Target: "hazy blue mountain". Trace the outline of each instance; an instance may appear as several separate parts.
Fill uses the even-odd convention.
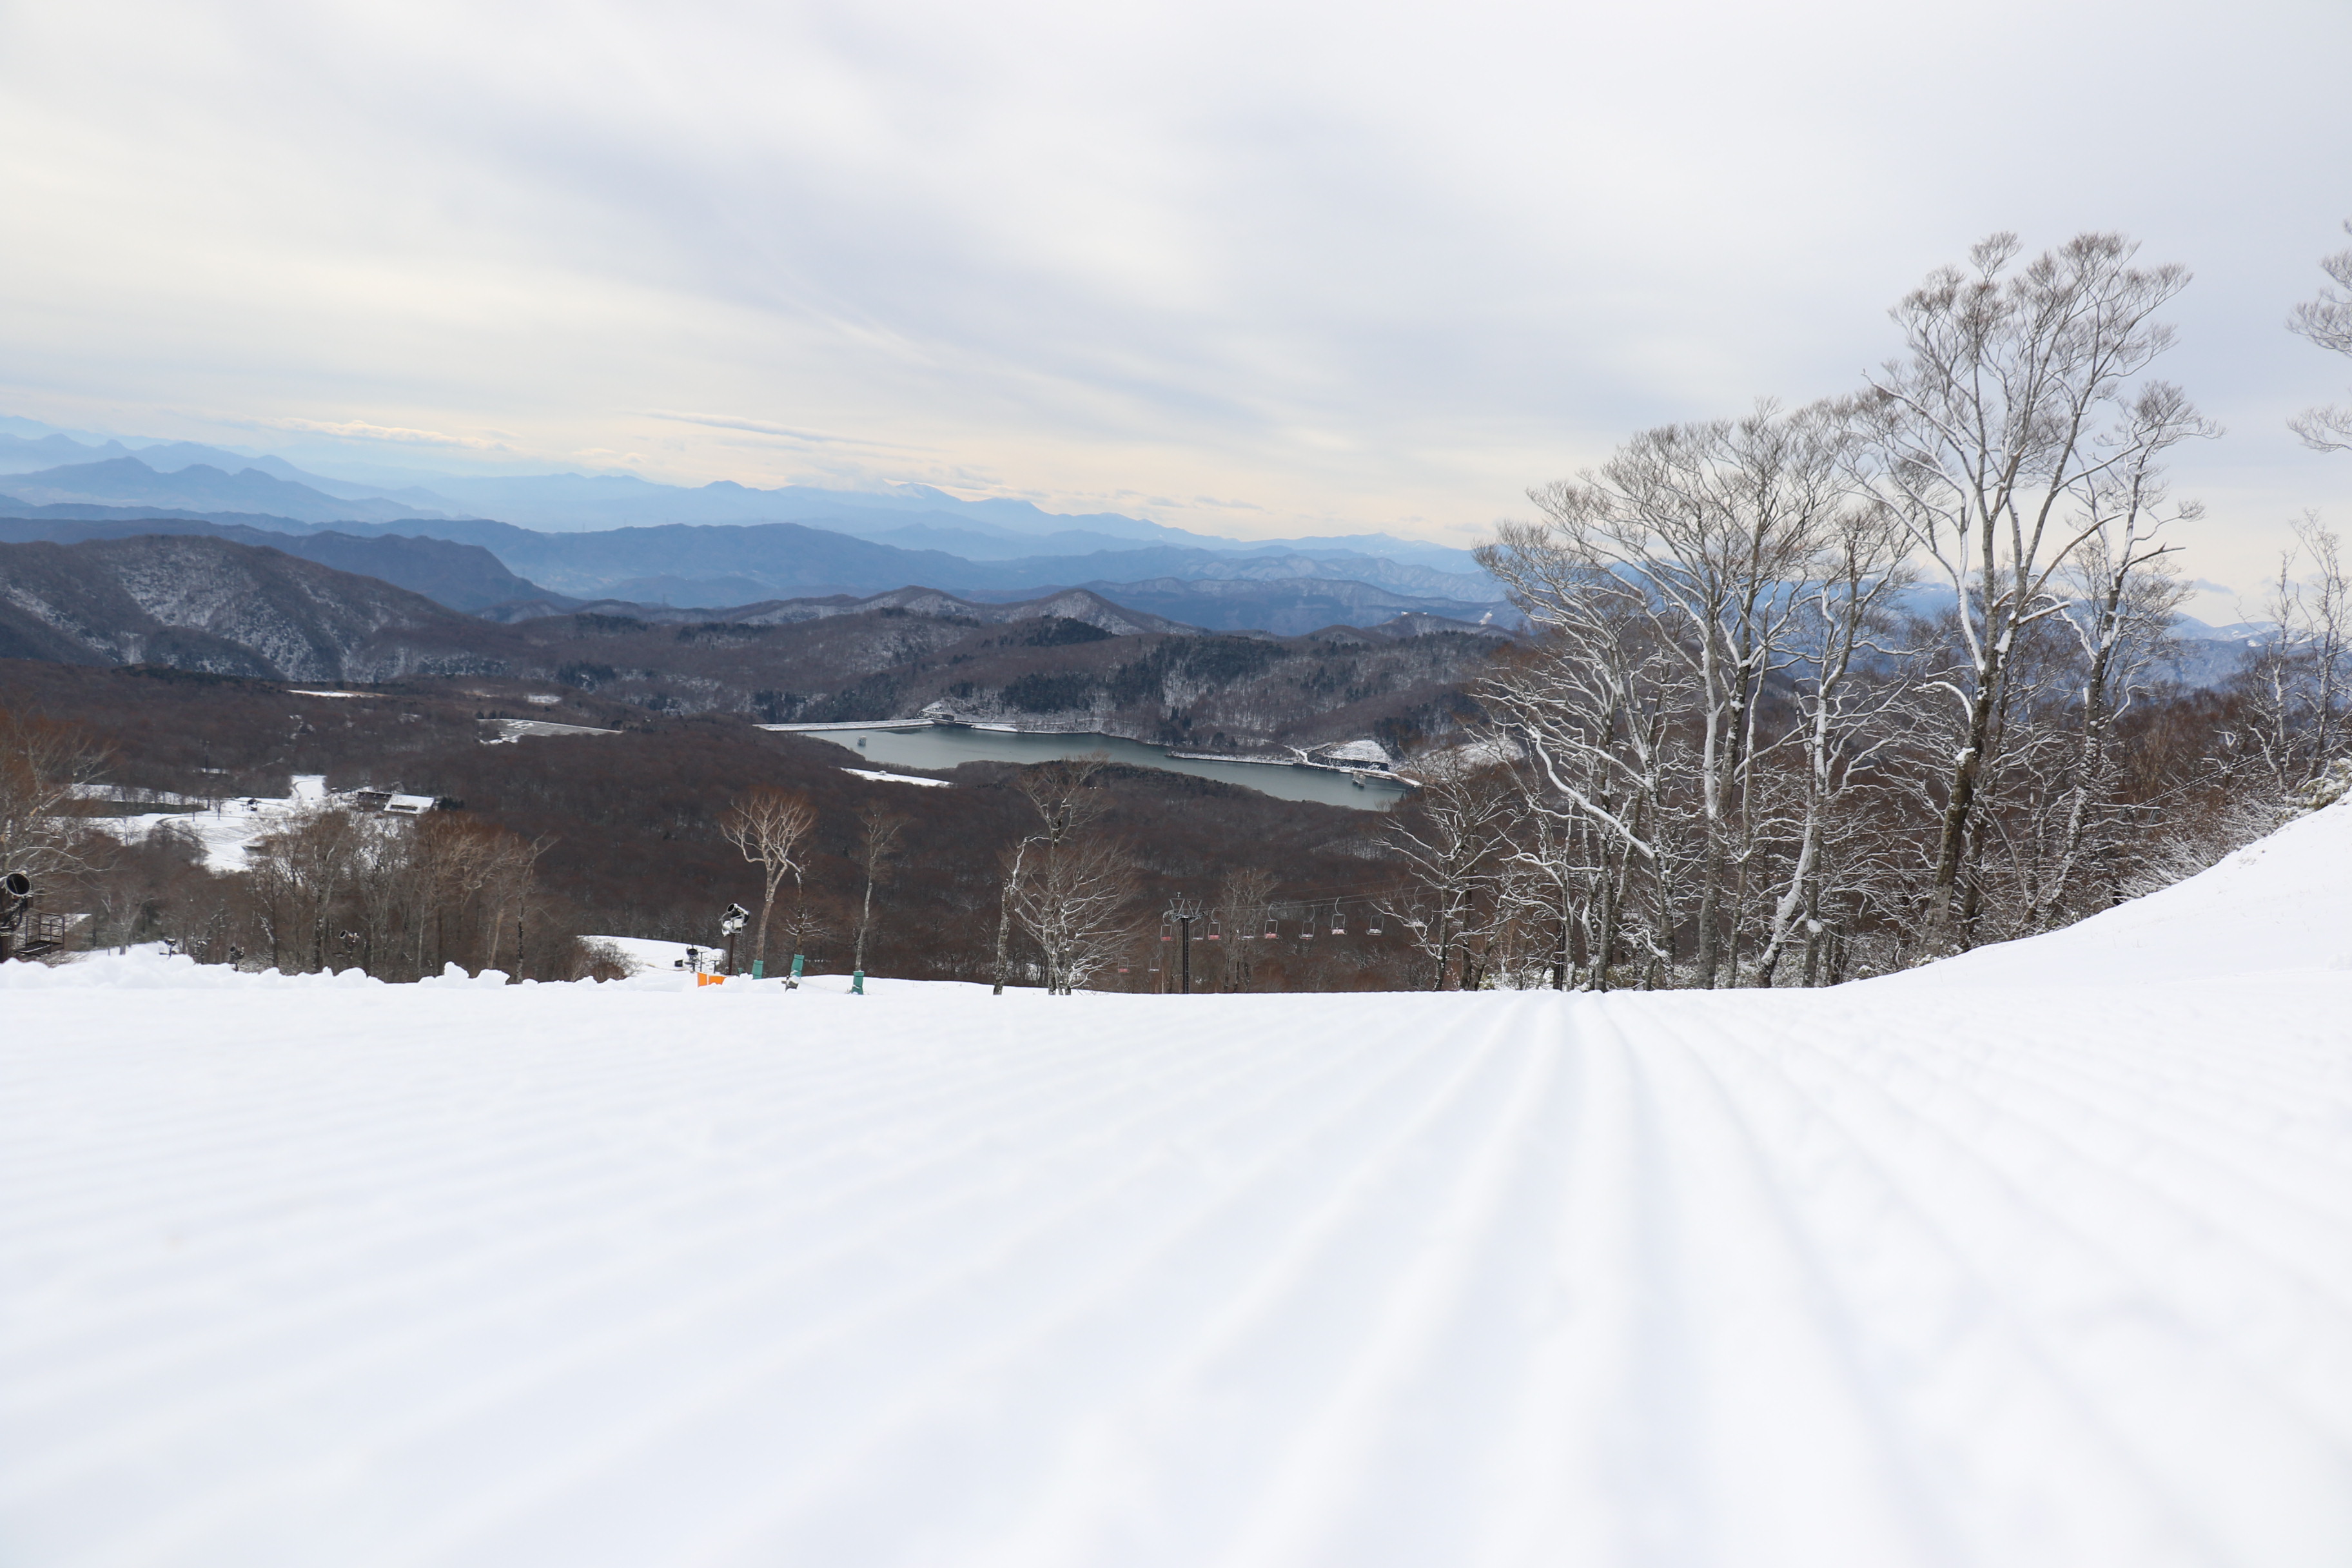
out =
[[[75,502],[16,508],[27,520],[0,528],[0,538],[62,540],[205,531],[369,574],[468,611],[519,598],[616,599],[711,610],[761,600],[836,595],[861,596],[917,585],[950,593],[1023,597],[1080,584],[1133,608],[1219,629],[1254,628],[1286,634],[1334,624],[1365,626],[1408,611],[1460,620],[1512,619],[1490,580],[1346,550],[1224,552],[1159,544],[982,560],[796,523],[677,524],[553,533],[486,519],[404,519],[373,525],[346,521],[331,533],[321,521],[251,512],[228,513]],[[44,481],[60,473],[93,494],[142,483],[190,500],[215,493],[257,494],[317,513],[358,509],[252,470],[229,478],[205,463],[160,477],[133,458],[29,476]],[[1018,542],[1034,544],[1102,536],[1065,533]]]
[[[1285,574],[1344,575],[1410,589],[1414,584],[1367,572],[1415,574],[1422,591],[1484,598],[1499,595],[1499,587],[1477,565],[1471,552],[1374,534],[1327,539],[1247,542],[1184,534],[1163,543],[1172,555],[1188,552],[1202,562],[1239,559],[1256,562],[1277,558],[1287,563]],[[796,521],[904,548],[944,551],[972,560],[1013,560],[1044,555],[1074,555],[1137,548],[1138,541],[1097,531],[1068,530],[1028,536],[1007,531],[982,532],[962,517],[941,513],[898,521],[898,514],[837,511]],[[1300,561],[1344,564],[1345,571],[1298,570]],[[1222,574],[1205,564],[1176,574]],[[1274,575],[1255,566],[1239,571]]]
[[[1008,531],[982,531],[965,520],[940,515],[934,519],[919,514],[914,521],[903,521],[898,512],[876,512],[862,516],[837,512],[819,518],[802,519],[803,522],[904,548],[944,551],[974,560],[1011,559],[1042,552],[1070,553],[1133,547],[1134,539],[1087,531],[1061,531],[1047,534],[1016,534]]]
[[[1202,629],[1122,606],[1100,595],[1083,590],[1065,590],[1031,599],[965,599],[926,587],[909,587],[862,597],[845,595],[765,601],[713,607],[682,607],[667,604],[614,598],[586,602],[557,596],[499,605],[482,614],[483,619],[510,626],[562,616],[624,616],[650,625],[787,626],[881,611],[967,620],[988,626],[1049,618],[1081,623],[1114,636],[1196,632]]]
[[[1478,572],[1468,551],[1379,533],[1254,541],[1203,534],[1117,513],[1058,514],[1014,498],[966,500],[928,485],[904,484],[858,490],[793,485],[763,489],[722,480],[699,487],[666,485],[630,475],[493,475],[341,462],[335,476],[300,468],[282,458],[193,443],[100,437],[0,415],[0,474],[23,473],[131,458],[165,475],[204,466],[234,477],[251,470],[344,502],[391,501],[395,508],[378,511],[346,505],[339,517],[317,517],[314,504],[272,506],[261,495],[194,504],[156,492],[110,502],[86,494],[55,498],[100,504],[163,504],[198,512],[277,513],[307,521],[346,521],[382,517],[477,514],[542,531],[565,531],[667,523],[800,522],[916,550],[939,550],[976,560],[1082,552],[1155,542],[1223,552],[1278,550],[1296,554],[1352,553],[1474,576]]]
[[[249,468],[233,474],[207,464],[196,463],[170,473],[160,473],[134,457],[121,457],[10,476],[2,503],[16,501],[34,508],[61,502],[118,507],[161,507],[205,513],[226,511],[281,516],[310,522],[408,521],[425,516],[417,509],[384,499],[346,500]]]
[[[202,464],[233,476],[250,468],[341,500],[394,500],[417,515],[444,515],[459,509],[446,499],[414,486],[397,489],[331,478],[308,471],[275,455],[244,453],[194,442],[156,442],[128,445],[118,439],[83,443],[59,432],[37,437],[0,432],[0,475],[28,475],[40,471],[130,458],[161,475],[171,475]]]
[[[470,510],[547,531],[571,531],[671,523],[729,524],[803,521],[822,517],[873,515],[880,527],[891,512],[949,513],[972,531],[1035,534],[1078,530],[1126,540],[1190,539],[1182,531],[1115,514],[1069,516],[1045,513],[1027,501],[966,501],[927,486],[898,486],[884,491],[853,491],[794,486],[761,489],[722,479],[697,488],[663,485],[630,475],[552,474],[518,477],[433,476],[425,482],[433,491]]]
[[[110,441],[99,446],[85,445],[58,433],[36,437],[0,432],[0,474],[16,474],[131,455],[130,449],[119,441]]]
[[[393,500],[423,515],[447,515],[462,510],[453,501],[417,486],[398,489],[330,478],[301,468],[274,455],[250,456],[197,443],[173,442],[140,447],[131,454],[139,462],[163,474],[173,473],[202,464],[233,474],[251,468],[343,500]]]
[[[515,573],[564,595],[581,597],[627,597],[682,605],[726,605],[754,597],[789,597],[837,593],[864,595],[915,584],[952,591],[1038,589],[1048,585],[1136,583],[1149,580],[1295,582],[1310,579],[1357,584],[1413,600],[1442,600],[1454,607],[1431,613],[1456,615],[1461,606],[1494,607],[1503,597],[1488,579],[1407,565],[1351,552],[1235,554],[1160,546],[979,561],[937,550],[912,550],[824,528],[791,523],[629,527],[579,533],[541,532],[479,519],[426,524],[431,534],[485,546]],[[390,531],[419,531],[408,525],[394,525]]]
[[[1228,579],[1189,580],[1167,577],[1132,582],[1090,581],[1076,585],[1122,606],[1212,630],[1260,630],[1277,636],[1298,636],[1331,626],[1374,626],[1405,614],[1436,617],[1452,624],[1517,626],[1518,616],[1506,605],[1457,602],[1402,595],[1364,583],[1319,578]],[[982,589],[974,597],[993,597]]]
[[[765,489],[723,481],[688,489],[624,475],[480,475],[404,468],[344,479],[316,474],[281,458],[198,444],[90,437],[0,416],[0,510],[42,521],[171,521],[299,536],[322,531],[441,541],[488,552],[490,574],[389,552],[383,577],[472,608],[499,573],[536,593],[715,607],[782,595],[868,595],[916,584],[960,593],[1026,593],[1062,584],[1103,584],[1185,605],[1179,617],[1225,626],[1293,625],[1328,607],[1330,621],[1360,625],[1378,608],[1480,619],[1501,605],[1502,592],[1465,551],[1380,534],[1250,542],[1204,535],[1118,514],[1061,515],[1011,498],[968,500],[934,487],[908,484],[866,491],[794,485]],[[1254,587],[1186,588],[1183,584],[1254,584]]]
[[[194,510],[163,507],[107,506],[88,503],[68,502],[34,506],[0,494],[0,512],[16,519],[94,521],[184,521],[247,527],[293,534],[304,534],[334,525],[328,523],[313,523],[270,514]]]

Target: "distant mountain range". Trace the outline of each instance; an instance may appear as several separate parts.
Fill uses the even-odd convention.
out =
[[[163,508],[203,512],[227,511],[280,517],[305,522],[417,521],[439,515],[384,499],[345,499],[330,496],[307,484],[281,479],[250,467],[235,474],[201,463],[163,474],[134,457],[123,456],[100,461],[58,467],[8,477],[9,499],[35,507],[59,503],[125,508]]]
[[[466,611],[518,599],[614,600],[713,609],[776,598],[870,594],[917,585],[997,599],[1025,599],[1062,588],[1082,585],[1112,600],[1191,625],[1295,635],[1331,624],[1370,625],[1407,612],[1469,622],[1517,622],[1486,578],[1343,549],[1262,549],[1242,553],[1119,541],[1128,547],[1063,555],[1033,554],[981,560],[802,523],[672,524],[552,533],[480,518],[319,521],[320,513],[400,505],[388,500],[348,504],[322,496],[289,496],[301,486],[249,471],[228,485],[206,464],[159,477],[131,458],[17,477],[17,497],[0,495],[0,540],[63,542],[147,532],[207,532],[374,574]],[[310,516],[40,499],[63,493],[129,495],[142,487],[179,500],[298,501]],[[59,476],[83,480],[95,474],[107,481],[75,492]]]
[[[260,513],[324,522],[477,515],[554,533],[653,524],[824,521],[828,528],[866,538],[913,532],[886,541],[909,549],[942,549],[977,559],[1008,547],[1013,554],[1077,553],[1141,542],[1244,553],[1270,549],[1379,556],[1458,574],[1479,574],[1469,552],[1381,533],[1252,542],[1202,534],[1118,513],[1055,515],[1025,500],[1000,498],[969,500],[927,485],[901,484],[873,491],[795,486],[761,489],[723,480],[692,488],[660,484],[630,475],[489,476],[416,472],[415,484],[389,487],[329,479],[270,455],[253,456],[189,442],[77,441],[66,434],[16,435],[8,431],[48,428],[0,416],[0,472],[9,494],[28,502],[30,488],[51,491],[50,500]],[[108,466],[130,457],[162,477],[207,468],[177,493]],[[315,493],[301,497],[258,483],[239,493],[232,487],[248,472]],[[350,503],[384,502],[372,510]]]
[[[658,485],[630,476],[429,476],[431,483],[388,488],[326,478],[272,456],[253,457],[194,443],[79,442],[64,434],[0,434],[0,513],[15,514],[0,539],[60,541],[118,535],[99,524],[163,524],[276,547],[412,588],[467,611],[517,599],[620,601],[715,609],[781,597],[867,595],[913,585],[1013,600],[1079,585],[1139,610],[1208,627],[1294,634],[1332,624],[1370,625],[1402,613],[1509,625],[1517,616],[1467,552],[1380,534],[1252,542],[1205,536],[1118,514],[1056,515],[1007,498],[971,501],[924,485],[852,492],[795,486],[760,490],[723,480],[695,489]],[[379,544],[393,538],[478,547],[489,563]],[[325,530],[344,542],[293,543]]]

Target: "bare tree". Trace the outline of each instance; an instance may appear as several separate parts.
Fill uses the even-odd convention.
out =
[[[2316,298],[2296,306],[2289,318],[2288,328],[2321,348],[2352,356],[2352,248],[2324,258],[2319,264],[2336,287],[2322,289]],[[2307,447],[2322,451],[2352,449],[2352,407],[2322,407],[2309,409],[2291,418],[2289,424]],[[2344,226],[2352,234],[2352,219]]]
[[[1133,940],[1132,909],[1139,884],[1134,861],[1122,847],[1101,838],[1066,834],[1056,841],[1035,840],[1007,855],[1006,903],[1013,918],[1037,945],[1043,961],[1043,975],[1048,994],[1068,995],[1115,958]]]
[[[1528,805],[1552,825],[1538,828],[1529,848],[1575,858],[1556,875],[1582,884],[1587,983],[1609,989],[1621,942],[1637,931],[1651,963],[1671,965],[1675,855],[1667,842],[1668,793],[1675,775],[1675,718],[1688,707],[1688,664],[1661,647],[1638,588],[1613,573],[1580,566],[1563,552],[1528,548],[1524,542],[1491,563],[1541,632],[1498,659],[1477,687],[1478,698],[1529,757],[1534,777]],[[1635,896],[1645,884],[1654,902],[1654,917],[1645,925],[1634,910]]]
[[[1444,990],[1458,951],[1464,988],[1471,985],[1478,940],[1487,931],[1496,907],[1492,894],[1521,793],[1507,769],[1456,763],[1430,770],[1412,802],[1393,807],[1384,833],[1390,850],[1402,861],[1406,882],[1401,892],[1381,901],[1383,912],[1401,922],[1412,944],[1433,962],[1433,990]]]
[[[2273,801],[2282,800],[2322,774],[2340,756],[2352,734],[2352,714],[2347,711],[2347,693],[2352,693],[2352,563],[2346,560],[2339,537],[2310,513],[2294,525],[2296,545],[2284,552],[2263,611],[2270,624],[2237,688],[2249,714],[2252,745]]]
[[[782,928],[785,942],[782,952],[794,955],[806,954],[832,939],[854,933],[855,917],[847,917],[839,902],[797,879],[791,895],[784,904]],[[788,973],[787,986],[798,984]]]
[[[99,775],[105,751],[94,738],[75,727],[29,714],[0,710],[0,872],[20,872],[34,879],[37,888],[52,876],[85,869],[86,854],[73,814],[78,790]]]
[[[771,917],[780,885],[788,875],[800,886],[805,874],[806,844],[817,820],[814,805],[804,794],[761,784],[736,800],[719,818],[720,834],[751,863],[762,868],[762,893],[753,953],[754,963],[764,965]]]
[[[1016,889],[1024,886],[1031,853],[1041,847],[1049,850],[1065,843],[1102,814],[1108,805],[1108,797],[1093,784],[1096,777],[1108,763],[1108,754],[1098,752],[1074,759],[1061,759],[1024,770],[1015,784],[1039,816],[1041,827],[1020,840],[1007,857],[1000,894],[1000,920],[994,947],[992,994],[1002,995],[1007,973],[1010,932],[1015,917],[1013,903]]]
[[[1843,499],[1844,427],[1836,410],[1823,405],[1787,413],[1767,401],[1745,419],[1662,427],[1633,437],[1599,471],[1530,491],[1549,526],[1507,525],[1481,559],[1518,594],[1538,624],[1573,624],[1583,616],[1555,603],[1553,589],[1572,583],[1576,597],[1612,597],[1651,625],[1648,649],[1681,663],[1687,696],[1681,710],[1692,725],[1697,834],[1696,983],[1716,984],[1739,918],[1737,903],[1753,839],[1754,767],[1767,741],[1759,730],[1765,683],[1792,657],[1791,637],[1802,620],[1794,586],[1805,579]]]
[[[364,848],[364,831],[352,813],[331,806],[303,811],[288,828],[257,840],[247,852],[250,876],[269,949],[271,965],[317,972],[329,966],[331,917],[337,903],[359,870]]]
[[[1255,940],[1267,922],[1268,910],[1276,888],[1276,879],[1260,868],[1249,867],[1227,874],[1221,881],[1212,913],[1218,925],[1222,989],[1239,992],[1249,985],[1255,968]]]
[[[1903,531],[1885,508],[1862,504],[1843,509],[1834,518],[1831,540],[1811,564],[1810,579],[1792,587],[1801,616],[1801,657],[1786,672],[1802,758],[1801,820],[1795,849],[1779,897],[1772,906],[1754,975],[1756,984],[1769,986],[1795,933],[1803,931],[1807,985],[1818,977],[1825,888],[1842,872],[1851,875],[1854,868],[1832,864],[1828,853],[1841,803],[1862,771],[1899,737],[1899,728],[1885,721],[1906,693],[1900,682],[1874,677],[1867,664],[1903,657],[1886,639],[1896,598],[1910,584]]]
[[[2075,701],[2078,729],[2063,795],[2064,815],[2053,863],[2037,879],[2021,925],[2027,930],[2047,929],[2066,904],[2086,856],[2103,847],[2097,840],[2112,820],[2115,724],[2140,692],[2142,679],[2187,594],[2165,559],[2179,548],[2161,537],[2168,523],[2201,517],[2201,504],[2171,504],[2160,465],[2164,453],[2182,440],[2212,433],[2212,427],[2189,409],[2177,389],[2159,384],[2147,389],[2133,408],[2126,440],[2128,458],[2091,488],[2096,525],[2068,563],[2069,590],[2063,622],[2077,642],[2081,658]]]
[[[1507,853],[1501,896],[1517,916],[1548,924],[1552,940],[1546,962],[1551,988],[1567,989],[1577,968],[1575,939],[1580,923],[1591,940],[1589,914],[1594,869],[1584,851],[1582,825],[1570,814],[1549,808],[1540,788],[1530,788],[1522,839]]]
[[[532,841],[461,813],[436,812],[417,819],[321,805],[298,814],[283,829],[257,839],[248,851],[249,916],[272,964],[290,971],[329,969],[340,959],[386,979],[428,974],[450,962],[473,970],[495,969],[508,949],[507,922],[514,916],[513,952],[518,972],[527,951],[520,912],[533,897],[533,869],[552,840]]]
[[[1891,506],[1920,558],[1951,587],[1965,658],[1937,687],[1957,707],[1958,732],[1948,768],[1926,911],[1931,943],[1940,948],[1969,941],[1960,887],[2018,637],[2036,622],[2062,612],[2068,601],[2057,574],[2104,521],[2098,496],[2157,439],[2174,439],[2192,415],[2174,393],[2174,417],[2151,425],[2135,414],[2157,387],[2134,397],[2127,385],[2172,342],[2172,331],[2151,318],[2189,281],[2185,268],[2134,267],[2135,247],[2116,234],[2085,234],[2012,271],[2020,246],[2014,235],[1997,234],[1973,248],[1969,270],[1945,267],[1894,310],[1908,353],[1885,368],[1857,408],[1867,423],[1868,464],[1858,472]]]
[[[864,876],[864,889],[855,939],[853,970],[862,972],[872,920],[873,895],[878,879],[910,819],[870,803],[860,810],[859,865]]]
[[[490,859],[487,882],[490,893],[486,904],[487,951],[483,962],[484,968],[497,968],[508,913],[511,910],[514,918],[516,977],[520,979],[528,950],[525,942],[525,915],[530,907],[537,861],[559,841],[551,835],[528,842],[512,833],[501,833]]]

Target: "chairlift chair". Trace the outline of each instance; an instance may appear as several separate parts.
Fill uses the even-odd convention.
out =
[[[1221,921],[1213,916],[1208,921],[1208,927],[1204,941],[1214,942],[1221,940]]]
[[[1276,940],[1279,937],[1278,922],[1273,915],[1269,914],[1266,919],[1265,929],[1262,935],[1264,940]]]
[[[1164,942],[1174,942],[1174,923],[1172,919],[1163,917],[1160,936],[1160,940]]]
[[[1348,935],[1342,906],[1335,904],[1332,917],[1331,932],[1332,936],[1343,936]]]

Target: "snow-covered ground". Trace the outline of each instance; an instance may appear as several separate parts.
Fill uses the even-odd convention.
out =
[[[299,820],[299,813],[326,804],[328,795],[324,775],[295,775],[288,797],[230,797],[199,809],[90,818],[87,825],[128,841],[142,838],[159,826],[171,823],[178,830],[193,833],[203,847],[206,863],[215,871],[230,872],[247,869],[247,851],[256,840],[289,829]]]
[[[2352,1556],[2352,821],[2339,806],[2173,890],[2058,935],[1832,993],[1051,998],[942,984],[694,984],[676,972],[569,987],[238,976],[142,954],[0,975],[0,1562],[28,1564],[413,1565],[2338,1565]]]
[[[917,776],[876,770],[844,767],[842,772],[874,782],[891,782],[919,786],[951,787],[950,781]]]
[[[684,967],[689,950],[705,959],[714,952],[723,952],[723,948],[653,939],[610,936],[591,936],[583,940],[609,948],[637,968],[639,974],[650,971],[667,971]]]

